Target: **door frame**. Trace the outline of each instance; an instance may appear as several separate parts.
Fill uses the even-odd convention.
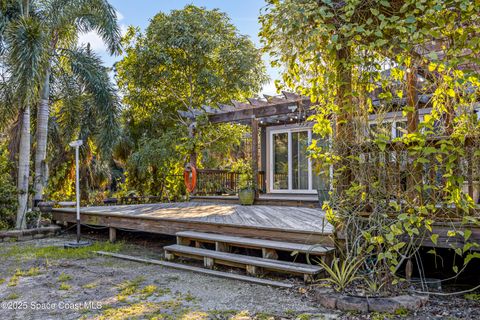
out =
[[[296,124],[267,127],[267,166],[266,170],[267,178],[267,192],[281,194],[316,194],[318,190],[312,190],[313,182],[312,160],[308,157],[308,189],[292,189],[293,168],[292,163],[293,163],[292,156],[292,133],[305,131],[308,132],[308,142],[310,146],[312,139],[312,128],[313,124],[303,123],[303,125]],[[287,181],[288,189],[273,189],[273,178],[274,167],[273,162],[274,158],[273,151],[273,134],[286,133],[288,134],[288,183]]]

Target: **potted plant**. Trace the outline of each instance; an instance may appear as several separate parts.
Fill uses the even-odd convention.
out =
[[[251,205],[254,203],[256,191],[254,187],[253,173],[251,168],[247,161],[241,160],[232,167],[232,171],[239,173],[238,191],[239,201],[241,205]]]

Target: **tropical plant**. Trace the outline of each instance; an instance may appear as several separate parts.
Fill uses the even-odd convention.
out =
[[[78,78],[97,101],[97,105],[105,110],[111,108],[112,100],[112,91],[108,78],[101,74],[106,72],[96,64],[84,65],[92,62],[85,49],[76,47],[78,33],[94,30],[100,34],[112,52],[118,52],[120,35],[115,12],[107,1],[99,0],[68,1],[64,0],[34,1],[36,0],[6,1],[1,3],[3,9],[0,17],[1,47],[9,77],[6,82],[11,89],[11,101],[21,112],[19,128],[18,167],[18,192],[19,202],[17,218],[17,227],[24,227],[27,208],[30,160],[30,117],[31,107],[38,104],[36,124],[35,189],[35,199],[40,201],[47,178],[47,170],[46,157],[51,77],[54,66],[76,73]],[[105,124],[113,128],[115,124],[115,117],[111,117]],[[116,137],[115,131],[111,131],[110,139]]]
[[[323,261],[319,259],[319,264],[323,267],[328,276],[328,277],[321,280],[331,283],[334,289],[338,291],[343,293],[353,281],[361,279],[361,278],[358,274],[360,268],[363,262],[361,259],[348,259],[340,260],[339,258],[335,258],[330,265]]]
[[[265,71],[260,52],[247,37],[239,34],[226,15],[219,11],[189,5],[181,10],[174,10],[169,13],[158,13],[143,34],[136,28],[130,28],[123,40],[126,54],[123,60],[116,64],[117,82],[123,94],[123,101],[126,107],[123,114],[124,133],[115,153],[117,160],[127,167],[127,181],[130,187],[140,192],[160,192],[165,177],[179,174],[192,155],[198,168],[207,167],[226,168],[235,158],[235,152],[239,147],[246,129],[240,125],[212,125],[204,118],[197,118],[195,123],[187,116],[193,112],[203,110],[206,104],[215,108],[218,103],[228,103],[232,99],[239,100],[255,94],[266,80]],[[159,152],[153,146],[162,146],[163,151]]]
[[[9,9],[5,12],[16,12],[17,15],[4,19],[4,45],[5,65],[9,74],[8,85],[11,89],[13,105],[20,111],[19,122],[20,133],[18,153],[17,181],[18,203],[16,227],[23,228],[26,224],[25,217],[27,209],[30,162],[30,118],[31,106],[35,104],[39,95],[40,85],[47,63],[47,54],[45,50],[48,40],[46,36],[44,27],[35,17],[30,14],[32,9],[29,0],[2,3]]]
[[[254,185],[253,175],[252,168],[250,162],[244,159],[238,159],[232,166],[231,171],[239,174],[239,179],[238,186],[239,190],[250,189],[252,189]]]
[[[120,112],[120,104],[112,84],[109,79],[108,69],[102,66],[100,59],[87,48],[77,48],[83,61],[80,65],[72,64],[72,69],[89,67],[83,70],[66,70],[55,66],[52,70],[51,93],[51,116],[49,128],[50,144],[49,142],[50,166],[53,173],[45,193],[51,198],[56,200],[72,198],[74,187],[74,161],[72,149],[68,146],[68,142],[79,138],[85,142],[81,149],[81,160],[80,164],[82,200],[88,201],[93,190],[101,193],[108,189],[113,179],[112,175],[116,166],[112,159],[112,150],[119,133],[119,125],[117,119]],[[88,75],[88,82],[83,78]]]
[[[89,54],[87,50],[75,46],[79,33],[95,30],[102,37],[112,55],[120,52],[120,33],[115,10],[106,0],[50,0],[48,1],[33,1],[39,13],[38,17],[45,29],[48,39],[48,45],[47,49],[49,63],[43,74],[43,80],[39,106],[37,111],[35,163],[34,201],[40,201],[43,196],[43,190],[47,182],[46,158],[48,129],[48,121],[50,114],[50,85],[52,68],[54,64],[61,68],[65,71],[65,67],[71,70],[94,97],[97,106],[101,111],[110,110],[114,103],[112,99],[112,90],[109,79],[104,76],[105,73],[97,58]],[[115,114],[111,114],[111,119],[105,119],[105,124],[111,129],[115,128]],[[109,142],[116,138],[116,130],[111,131]]]

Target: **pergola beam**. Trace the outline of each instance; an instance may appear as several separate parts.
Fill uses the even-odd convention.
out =
[[[309,99],[304,99],[297,101],[287,101],[279,103],[272,103],[267,105],[238,109],[234,111],[227,112],[215,114],[210,114],[208,117],[211,123],[239,122],[244,121],[248,121],[253,118],[260,119],[258,118],[272,117],[270,116],[290,114],[298,111],[299,108],[306,110],[310,108],[311,103]]]

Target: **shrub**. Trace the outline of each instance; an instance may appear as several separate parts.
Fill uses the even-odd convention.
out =
[[[17,193],[15,184],[12,175],[13,164],[9,158],[9,154],[7,148],[7,144],[4,142],[0,144],[0,229],[8,229],[14,227],[15,223],[15,219],[17,204]]]

